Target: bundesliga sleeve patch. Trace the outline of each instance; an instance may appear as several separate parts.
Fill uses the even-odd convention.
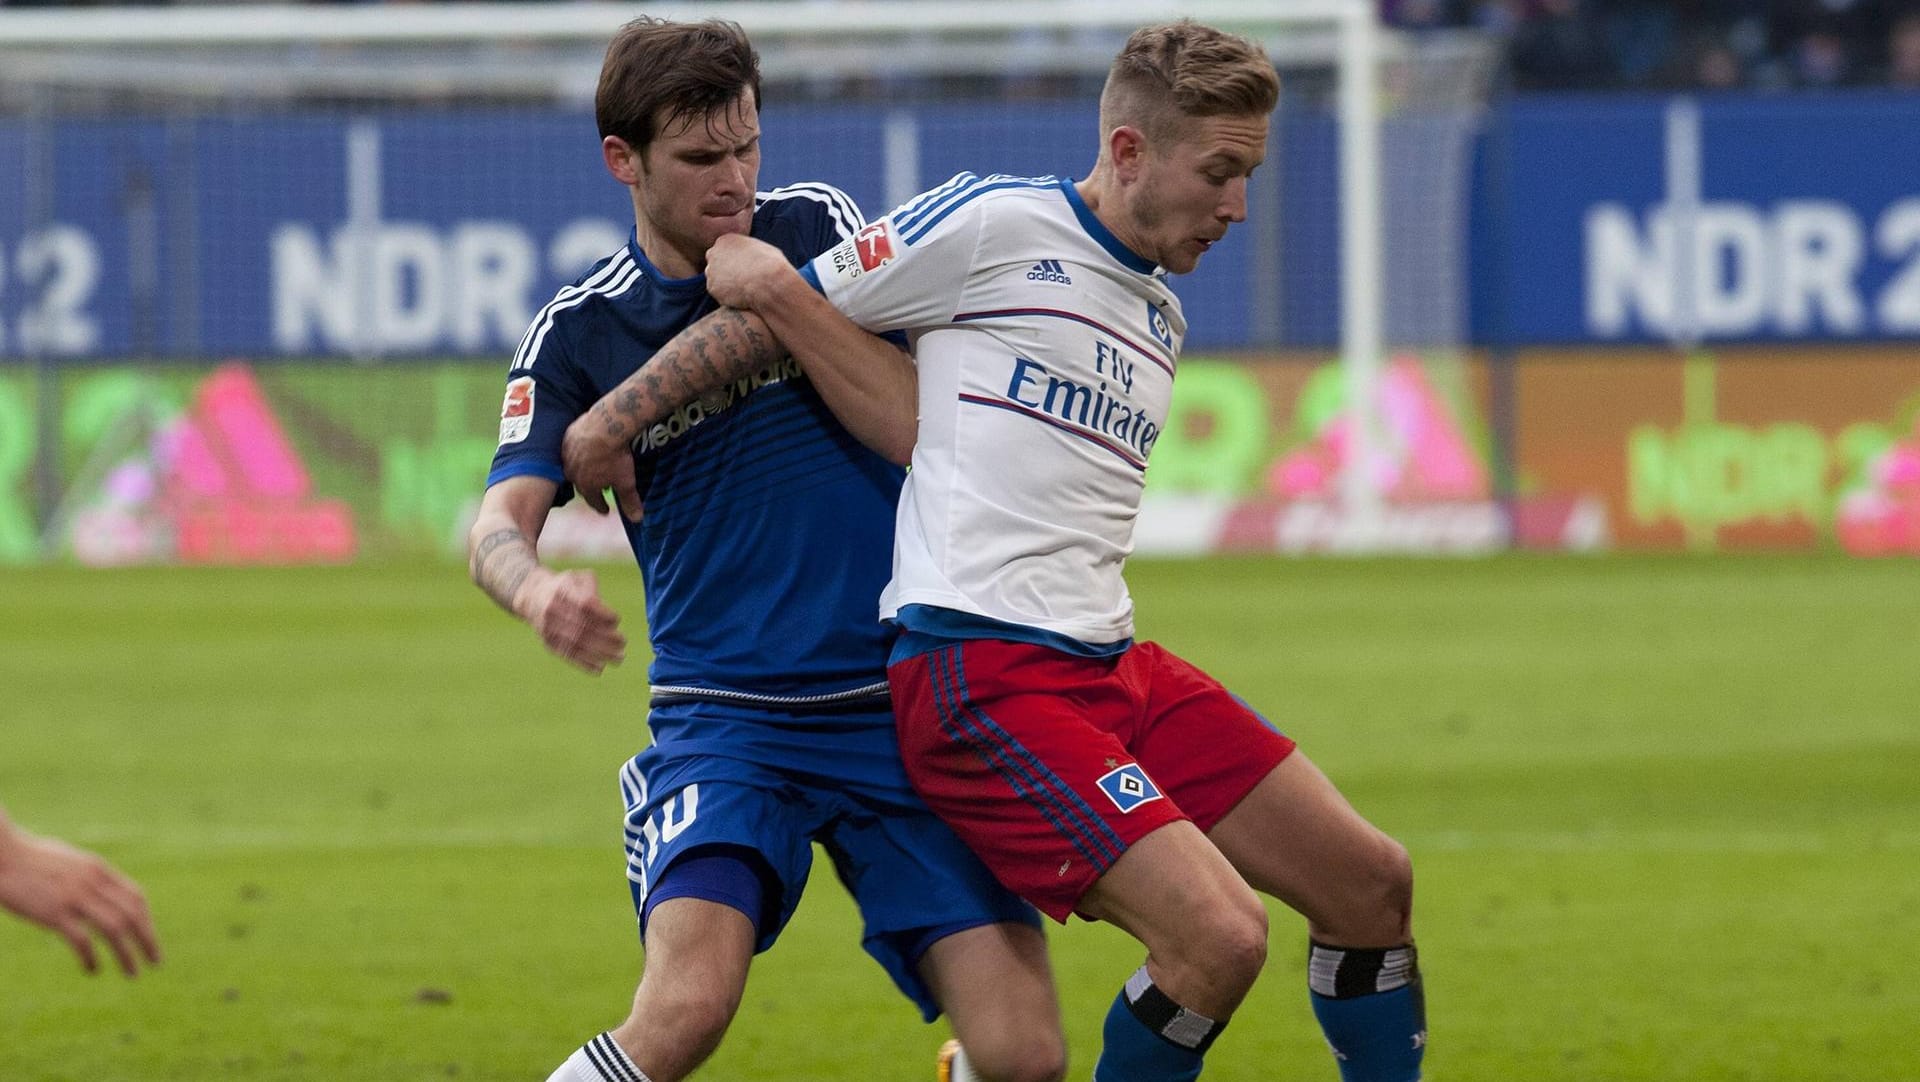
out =
[[[1162,794],[1137,763],[1128,763],[1101,776],[1097,781],[1099,787],[1123,814],[1129,813],[1140,805],[1162,798]]]
[[[895,240],[890,222],[884,219],[865,226],[851,239],[829,250],[824,259],[832,276],[843,281],[851,281],[891,263],[895,257]]]
[[[535,399],[535,382],[533,376],[522,376],[508,382],[502,410],[498,442],[503,445],[524,441],[530,432]]]
[[[894,248],[891,222],[884,219],[861,228],[854,238],[861,269],[871,272],[894,260]]]

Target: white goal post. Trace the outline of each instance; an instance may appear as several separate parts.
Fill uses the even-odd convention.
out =
[[[1384,346],[1380,61],[1384,41],[1373,0],[909,0],[726,0],[708,3],[473,3],[317,6],[266,4],[70,9],[0,9],[0,119],[19,104],[19,87],[109,87],[127,93],[232,94],[315,80],[286,91],[346,95],[372,87],[403,95],[412,81],[447,96],[479,81],[575,102],[590,95],[602,48],[612,29],[641,13],[673,19],[720,17],[738,22],[754,37],[768,79],[871,72],[876,64],[992,75],[1016,61],[1063,73],[1099,75],[1110,58],[1114,35],[1149,23],[1187,16],[1260,40],[1280,65],[1327,67],[1336,72],[1341,313],[1338,330],[1354,443],[1340,487],[1352,549],[1363,549],[1380,500],[1367,478],[1376,427],[1372,407]],[[511,44],[502,57],[484,50]]]

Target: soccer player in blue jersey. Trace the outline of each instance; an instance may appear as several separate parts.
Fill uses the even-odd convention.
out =
[[[1075,913],[1121,925],[1149,949],[1110,1007],[1095,1082],[1189,1082],[1266,961],[1267,917],[1256,891],[1278,898],[1308,918],[1310,999],[1346,1082],[1415,1082],[1426,1043],[1423,994],[1411,936],[1412,871],[1405,849],[1362,818],[1289,738],[1213,679],[1157,644],[1134,642],[1132,604],[1123,577],[1149,456],[1166,422],[1186,321],[1166,276],[1188,272],[1246,211],[1247,180],[1263,159],[1279,81],[1263,50],[1245,40],[1186,21],[1137,31],[1116,58],[1100,102],[1101,149],[1084,181],[961,174],[797,271],[751,238],[724,237],[708,255],[709,288],[721,302],[753,310],[786,343],[794,317],[826,300],[870,330],[908,332],[918,368],[917,442],[898,517],[893,574],[880,613],[901,628],[889,668],[904,757],[916,788],[1007,884],[1059,921]],[[568,436],[584,469],[608,455],[591,422]],[[702,349],[724,367],[742,355],[696,329],[677,348]],[[620,412],[624,388],[588,415]]]
[[[615,472],[628,536],[643,573],[651,644],[651,746],[621,768],[630,885],[646,957],[627,1021],[585,1043],[552,1074],[550,1082],[679,1082],[717,1047],[739,1004],[751,959],[780,935],[808,878],[812,842],[823,844],[865,919],[863,945],[930,1020],[943,1008],[981,1076],[1008,1082],[1054,1082],[1064,1073],[1064,1045],[1039,922],[914,795],[899,758],[885,679],[887,639],[872,610],[886,576],[895,505],[912,439],[913,367],[895,343],[866,334],[824,305],[803,317],[791,354],[764,352],[761,367],[692,390],[706,358],[666,345],[696,320],[727,342],[772,343],[764,321],[716,308],[703,283],[706,251],[722,235],[751,235],[797,264],[852,238],[863,223],[851,200],[826,184],[803,184],[757,194],[759,78],[755,53],[736,25],[636,20],[611,42],[595,101],[606,166],[631,193],[636,224],[630,242],[554,298],[529,327],[510,369],[497,453],[469,546],[473,579],[504,608],[531,624],[551,651],[594,674],[623,659],[625,640],[590,571],[555,571],[540,564],[535,545],[550,508],[568,496],[562,469],[562,433],[602,395],[639,371],[674,409],[629,441]],[[878,401],[880,424],[851,434],[833,416]],[[597,482],[580,491],[604,510]]]

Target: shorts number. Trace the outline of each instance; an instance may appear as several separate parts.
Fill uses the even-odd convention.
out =
[[[656,862],[664,844],[671,842],[696,820],[698,811],[698,783],[688,786],[666,800],[656,814],[647,818],[641,828],[646,865],[650,867]]]

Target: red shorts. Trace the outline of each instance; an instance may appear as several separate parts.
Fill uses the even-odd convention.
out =
[[[966,640],[899,662],[888,670],[902,752],[910,780],[925,801],[978,854],[1004,885],[1063,923],[1082,896],[1130,845],[1166,823],[1187,819],[1208,831],[1290,753],[1296,745],[1215,680],[1156,644],[1140,643],[1116,658],[1085,659],[1040,646],[997,640]]]

